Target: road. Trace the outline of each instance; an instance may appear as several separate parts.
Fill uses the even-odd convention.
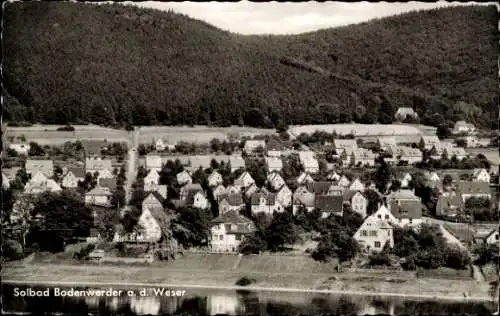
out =
[[[138,162],[138,153],[137,149],[139,142],[139,133],[138,129],[134,129],[136,130],[129,132],[132,134],[130,146],[128,153],[127,166],[126,180],[124,188],[125,190],[126,201],[127,205],[130,200],[132,193],[131,189],[134,182],[137,176]]]

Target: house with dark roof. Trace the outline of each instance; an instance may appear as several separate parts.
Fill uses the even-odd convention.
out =
[[[333,186],[334,188],[334,183],[329,181],[318,181],[316,182],[310,182],[305,184],[305,187],[309,192],[314,193],[317,195],[335,195],[333,191],[334,190],[330,190]]]
[[[245,188],[247,188],[253,184],[255,184],[255,181],[249,172],[245,171],[234,181],[234,185],[240,188],[240,189]]]
[[[85,140],[81,140],[81,142],[87,156],[97,155],[97,156],[101,155],[101,149],[105,147],[106,147],[107,143],[103,140],[93,140],[83,139]]]
[[[436,216],[451,217],[455,217],[463,212],[464,208],[464,203],[460,195],[455,192],[450,193],[441,195],[438,200],[436,204]]]
[[[251,197],[251,210],[254,215],[258,213],[263,213],[271,216],[274,212],[283,212],[285,209],[278,201],[276,198],[276,194],[263,192],[254,193]]]
[[[102,206],[106,207],[110,206],[112,194],[109,188],[97,186],[93,189],[85,194],[85,203],[91,205]]]
[[[68,167],[66,172],[63,176],[61,183],[62,187],[67,188],[74,188],[78,187],[78,183],[84,181],[85,177],[85,168],[81,167]]]
[[[245,143],[243,150],[245,153],[250,154],[254,153],[258,148],[262,148],[264,151],[266,147],[266,144],[264,140],[247,140]]]
[[[239,211],[246,207],[241,194],[224,194],[220,196],[219,195],[218,200],[219,214],[223,214],[230,211]]]
[[[344,204],[349,204],[353,212],[359,213],[364,219],[367,215],[367,209],[368,201],[367,199],[362,192],[363,191],[353,190],[349,190],[345,192],[343,196],[344,200]]]
[[[498,227],[494,229],[484,238],[485,242],[486,243],[490,245],[498,245],[499,243],[499,229]]]
[[[279,203],[280,204],[285,207],[288,207],[292,205],[292,192],[285,183],[276,193],[276,198]]]
[[[468,199],[472,197],[479,198],[484,198],[491,199],[492,193],[490,188],[489,183],[483,182],[463,181],[459,181],[456,185],[456,192],[461,195],[464,202]]]
[[[315,198],[315,208],[320,210],[322,213],[322,217],[325,218],[332,214],[337,214],[341,215],[343,210],[343,196],[316,195]]]
[[[315,194],[307,191],[304,192],[299,194],[294,194],[293,201],[293,214],[295,215],[301,207],[304,207],[306,211],[310,212],[314,210],[315,206]]]
[[[386,197],[386,201],[388,209],[393,215],[397,220],[397,226],[419,226],[422,222],[422,206],[421,199],[415,195],[413,191],[402,189],[391,193]]]
[[[390,224],[383,220],[378,219],[372,216],[368,216],[356,232],[353,237],[359,244],[363,248],[370,252],[378,252],[382,251],[385,245],[388,244],[390,248],[394,248],[393,228]]]
[[[270,172],[267,177],[267,181],[269,185],[272,190],[277,190],[286,184],[284,180],[278,172]]]
[[[237,251],[239,246],[244,239],[256,231],[256,226],[251,220],[233,210],[220,215],[211,222],[210,235],[210,245],[213,251],[222,251],[224,252],[229,251],[233,252]]]
[[[117,183],[116,178],[100,178],[102,179],[98,179],[98,185],[102,187],[106,187],[110,189],[111,191],[115,191],[117,187]]]
[[[156,243],[160,241],[163,236],[170,234],[170,224],[173,214],[167,214],[163,207],[147,207],[143,209],[143,210],[141,215],[138,220],[138,225],[141,229],[134,237],[135,241],[139,242]]]
[[[157,208],[163,207],[165,200],[161,194],[155,191],[153,192],[146,192],[146,198],[143,200],[142,205],[142,209],[144,209],[148,207]]]
[[[212,194],[215,200],[218,200],[219,197],[225,194],[226,194],[227,191],[225,186],[223,184],[219,184],[219,185],[213,188],[212,189]]]

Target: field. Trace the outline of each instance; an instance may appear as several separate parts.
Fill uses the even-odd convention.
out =
[[[498,148],[467,148],[466,151],[468,153],[472,156],[475,156],[479,154],[483,154],[491,163],[496,164],[500,164],[500,154]]]
[[[140,133],[140,137],[139,141],[142,143],[149,143],[153,141],[153,138],[165,138],[170,143],[175,143],[179,141],[183,141],[199,143],[208,143],[211,139],[216,138],[222,140],[227,140],[230,135],[237,137],[252,136],[266,134],[276,134],[275,129],[263,129],[248,127],[242,127],[234,126],[225,128],[221,127],[193,126],[195,127],[179,126],[144,126],[139,128]]]
[[[293,136],[297,136],[303,133],[312,133],[318,130],[330,133],[334,131],[338,134],[353,134],[360,137],[365,136],[373,136],[371,135],[380,136],[395,136],[393,135],[403,136],[420,135],[425,133],[419,128],[408,125],[401,125],[391,124],[387,125],[379,124],[326,124],[324,125],[315,125],[291,126],[289,131]]]

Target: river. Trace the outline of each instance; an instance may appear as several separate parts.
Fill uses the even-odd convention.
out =
[[[135,296],[128,296],[127,291],[132,289],[124,289],[121,296],[98,297],[54,296],[56,287],[35,287],[10,285],[2,284],[2,290],[3,312],[12,313],[63,313],[67,314],[124,313],[135,315],[185,314],[190,315],[214,315],[219,313],[233,315],[280,315],[355,314],[359,315],[370,314],[414,315],[421,314],[441,315],[450,314],[490,314],[496,310],[494,303],[482,302],[463,302],[420,300],[411,300],[399,298],[351,296],[341,295],[304,293],[239,291],[199,289],[185,289],[184,295],[176,297],[166,296],[167,292],[162,296],[149,291],[146,296],[141,296],[140,289],[134,289]],[[27,297],[18,296],[29,288],[35,291],[49,290],[48,297],[37,296]],[[86,290],[86,288],[73,288],[77,290]],[[58,288],[63,291],[71,288]]]

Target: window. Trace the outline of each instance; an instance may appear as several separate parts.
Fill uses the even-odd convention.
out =
[[[378,241],[377,240],[374,244],[375,248],[380,248],[381,247],[381,243]]]
[[[376,230],[372,230],[371,232],[370,230],[370,236],[375,236],[376,238],[377,234],[377,231]]]
[[[410,218],[409,221],[410,225],[412,222],[412,218]]]
[[[378,214],[378,218],[382,219],[380,218],[382,218],[381,214]]]
[[[367,231],[366,230],[362,230],[361,232],[361,236],[367,236]]]
[[[224,235],[223,237],[223,235],[219,235],[219,240],[223,240]]]
[[[389,215],[386,214],[385,217],[385,219],[389,219]]]
[[[235,235],[235,239],[238,241],[241,241],[241,235]]]
[[[495,240],[499,240],[499,234],[496,234],[495,236]]]

